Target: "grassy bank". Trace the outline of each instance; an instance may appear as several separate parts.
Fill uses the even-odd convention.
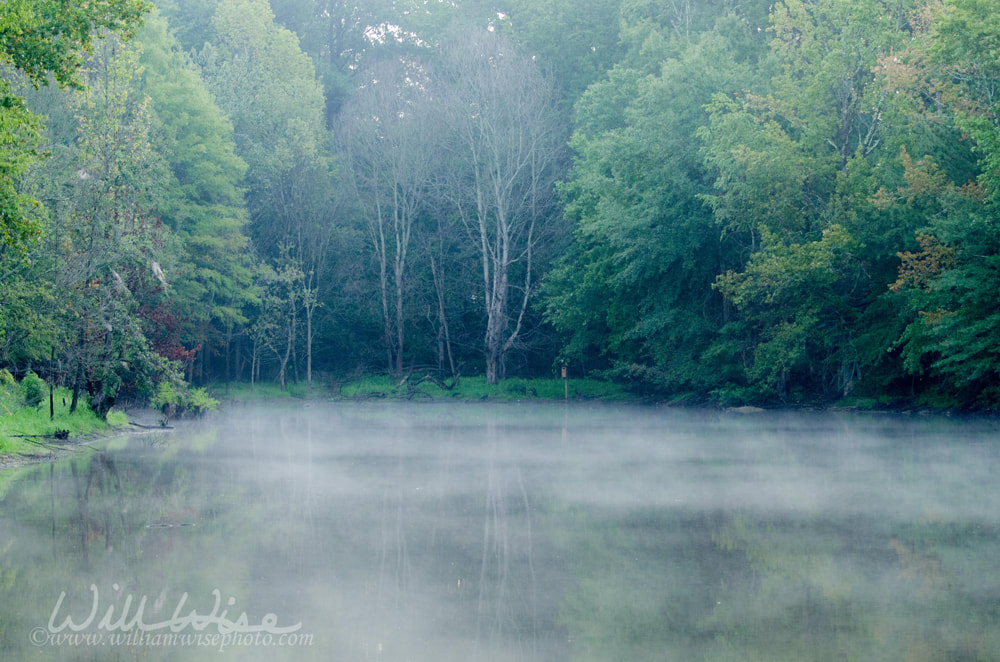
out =
[[[55,416],[50,420],[48,388],[44,388],[44,397],[41,403],[34,406],[26,404],[22,385],[11,381],[0,382],[0,456],[34,455],[47,452],[40,444],[50,444],[55,441],[50,437],[58,431],[68,431],[70,440],[88,435],[102,433],[116,427],[127,425],[128,421],[124,413],[110,412],[107,424],[89,409],[85,402],[81,402],[74,414],[70,414],[71,391],[58,387],[55,392]],[[17,435],[39,435],[32,437]]]
[[[261,383],[256,383],[252,390],[249,382],[230,382],[229,391],[227,395],[225,384],[215,384],[208,389],[210,395],[220,401],[231,400],[249,400],[253,399],[268,400],[302,399],[313,398],[328,399],[332,394],[326,386],[318,382],[313,382],[312,393],[310,394],[304,382],[297,384],[289,383],[283,392],[278,384],[269,381]]]
[[[506,401],[529,400],[562,400],[565,396],[566,385],[562,379],[546,378],[529,379],[515,378],[503,380],[498,385],[487,385],[484,377],[462,377],[457,386],[450,390],[443,389],[429,381],[421,383],[411,390],[407,384],[397,388],[398,380],[387,377],[370,377],[342,384],[338,396],[348,399],[399,398],[446,400],[497,400]],[[591,379],[569,379],[568,384],[568,398],[574,399],[628,400],[633,398],[620,385]],[[416,381],[420,377],[415,375],[412,379]]]
[[[565,396],[563,379],[532,379],[512,378],[491,386],[486,384],[485,377],[463,377],[457,386],[451,390],[443,389],[431,382],[424,382],[411,389],[407,384],[397,388],[399,380],[385,376],[372,376],[337,384],[333,387],[315,382],[310,396],[304,383],[290,384],[284,392],[276,384],[269,382],[255,384],[252,394],[249,383],[230,383],[228,396],[224,385],[218,384],[209,389],[210,394],[221,401],[235,400],[354,399],[377,399],[386,398],[424,400],[497,400],[506,401],[529,400],[562,400]],[[570,379],[568,383],[569,399],[629,400],[634,398],[617,384],[591,379]],[[414,375],[411,379],[415,382],[423,375]]]

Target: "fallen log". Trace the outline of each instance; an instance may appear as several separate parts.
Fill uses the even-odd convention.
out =
[[[67,440],[69,437],[69,430],[58,430],[52,433],[42,434],[18,435],[8,435],[13,438],[22,438],[26,439],[39,438],[52,438],[62,440]]]
[[[429,373],[425,373],[424,376],[416,380],[411,380],[412,373],[406,375],[397,386],[397,390],[406,384],[407,388],[407,399],[412,399],[418,386],[425,382],[431,382],[443,390],[447,391],[451,391],[459,384],[460,376],[456,374],[453,379],[451,385],[447,385],[443,381]]]

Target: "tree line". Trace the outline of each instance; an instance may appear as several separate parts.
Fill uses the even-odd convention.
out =
[[[658,393],[724,403],[869,399],[990,408],[1000,402],[997,213],[1000,160],[1000,19],[988,0],[815,0],[702,2],[471,0],[455,3],[303,0],[105,0],[78,7],[60,0],[23,0],[3,5],[0,206],[0,365],[65,384],[105,412],[119,396],[149,394],[160,385],[328,381],[369,373],[435,372],[442,380],[481,373],[492,384],[508,375],[549,375],[561,364]]]

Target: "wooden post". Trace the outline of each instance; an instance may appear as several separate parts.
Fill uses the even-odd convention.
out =
[[[568,377],[567,375],[568,371],[566,365],[562,365],[561,370],[561,375],[564,381],[564,397],[566,402],[568,402]]]

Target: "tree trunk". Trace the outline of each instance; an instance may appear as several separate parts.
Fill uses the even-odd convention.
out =
[[[487,384],[493,385],[497,384],[501,376],[501,365],[505,348],[504,337],[508,319],[506,314],[509,278],[508,274],[509,266],[506,244],[499,249],[499,259],[494,259],[491,276],[492,280],[487,282],[487,320],[486,341],[487,363]],[[486,224],[485,220],[480,222]]]
[[[311,395],[312,391],[312,347],[313,339],[312,322],[315,305],[309,305],[306,309],[306,373],[307,393]]]
[[[450,339],[450,333],[445,309],[443,275],[437,267],[433,254],[431,254],[430,259],[433,280],[434,280],[438,303],[438,315],[443,333],[444,348],[447,355],[450,373],[454,378],[456,374]],[[439,332],[439,345],[440,343],[440,334]]]
[[[85,344],[85,334],[82,327],[78,334],[78,351],[76,371],[72,394],[70,413],[74,415],[78,406],[80,390],[83,388],[84,370]]]
[[[54,344],[51,348],[49,372],[49,393],[50,415],[50,421],[54,419],[54,385],[56,377],[53,373],[53,367],[55,364],[55,359]]]
[[[280,357],[279,382],[280,389],[283,393],[287,390],[286,377],[286,370],[288,359],[288,354],[287,351],[285,357]]]
[[[403,308],[404,304],[403,299],[402,274],[397,266],[395,277],[396,301],[396,321],[395,374],[398,376],[402,375],[403,371],[404,334],[403,317]]]
[[[287,389],[287,380],[286,382],[287,366],[291,355],[294,333],[294,325],[289,322],[286,346],[284,356],[279,356],[280,360],[279,380],[280,384],[280,390],[284,393]]]
[[[393,373],[393,344],[391,328],[391,320],[388,307],[388,296],[387,277],[383,244],[383,252],[380,258],[380,283],[382,307],[383,311],[384,334],[387,362],[387,372]]]
[[[110,410],[114,405],[116,401],[116,395],[110,395],[106,394],[102,384],[93,396],[93,400],[91,404],[91,409],[100,417],[102,421],[107,421],[107,416]]]
[[[291,339],[290,343],[291,347],[291,359],[292,373],[294,377],[294,382],[297,386],[300,382],[299,367],[297,352],[297,348],[294,341],[294,337],[296,336],[297,324],[297,316],[293,318]]]
[[[228,398],[230,394],[231,370],[231,358],[232,330],[233,326],[231,321],[227,326],[225,340],[225,394]]]
[[[258,362],[259,349],[259,345],[258,341],[254,340],[252,348],[252,358],[250,375],[251,387],[251,395],[253,396],[255,392],[255,375]]]
[[[498,383],[497,360],[496,356],[492,354],[487,355],[486,368],[486,383],[489,385],[495,385]]]

